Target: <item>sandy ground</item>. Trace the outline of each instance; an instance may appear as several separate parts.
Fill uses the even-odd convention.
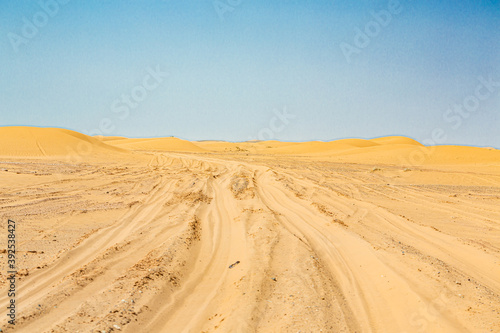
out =
[[[177,147],[174,138],[153,142],[154,150],[145,141],[120,138],[84,139],[97,149],[81,158],[58,155],[57,143],[42,140],[36,133],[24,141],[22,150],[0,150],[0,219],[0,250],[7,247],[7,218],[17,222],[17,322],[14,328],[3,314],[0,323],[3,332],[500,332],[500,162],[498,151],[487,149],[471,151],[478,154],[456,154],[456,150],[470,152],[468,147],[440,147],[428,154],[427,164],[401,164],[401,148],[423,151],[417,143],[390,139],[390,149],[378,150],[378,143],[354,142],[308,145],[316,150],[306,155],[300,144],[264,143],[180,142]],[[8,303],[6,269],[1,270],[0,308],[5,310]],[[365,153],[354,157],[351,148],[354,144]],[[6,252],[2,250],[0,261],[6,267]],[[335,158],[332,149],[342,151]],[[43,144],[31,147],[31,141]]]

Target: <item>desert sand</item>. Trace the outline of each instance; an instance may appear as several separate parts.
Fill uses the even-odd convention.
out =
[[[1,272],[0,327],[4,332],[500,332],[500,151],[494,149],[453,146],[426,147],[412,139],[401,137],[305,142],[256,141],[237,143],[218,141],[188,141],[175,138],[132,139],[121,137],[93,137],[57,128],[1,127],[0,132],[0,167],[1,263],[6,267],[7,219],[16,220],[17,261],[16,326],[7,325],[6,308],[9,301],[5,267]]]

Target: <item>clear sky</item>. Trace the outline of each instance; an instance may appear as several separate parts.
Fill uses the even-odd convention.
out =
[[[101,0],[1,0],[0,5],[0,126],[19,125],[61,127],[91,134],[121,135],[133,137],[175,136],[189,140],[214,139],[242,141],[254,138],[297,141],[312,140],[329,140],[349,137],[370,138],[389,135],[402,135],[430,143],[436,130],[440,135],[437,143],[500,147],[500,5],[498,0],[388,1],[344,0],[314,1],[280,0],[161,0],[153,1]]]

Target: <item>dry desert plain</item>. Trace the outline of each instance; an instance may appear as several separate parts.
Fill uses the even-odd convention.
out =
[[[295,143],[268,141],[233,143],[218,141],[187,142],[176,138],[134,139],[119,137],[90,137],[68,130],[48,128],[4,127],[0,129],[0,169],[1,261],[0,326],[5,332],[500,332],[500,151],[490,148],[447,146],[425,147],[416,141],[402,137]],[[15,326],[7,325],[7,219],[16,221],[17,262],[16,293],[17,318]]]

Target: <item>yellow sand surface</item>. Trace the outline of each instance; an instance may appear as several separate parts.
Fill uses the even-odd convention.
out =
[[[29,157],[37,157],[60,156],[75,155],[79,154],[83,155],[116,153],[124,152],[123,150],[106,144],[94,138],[71,130],[55,128],[43,128],[14,126],[12,127],[0,127],[0,156]]]
[[[230,143],[219,141],[190,142],[174,138],[148,139],[92,138],[65,129],[0,128],[0,236],[0,261],[7,266],[7,219],[16,221],[16,326],[7,325],[8,286],[6,269],[0,270],[0,326],[3,332],[419,332],[500,332],[500,158],[498,150],[455,146],[425,147],[411,139],[399,137],[296,143],[269,141]],[[68,146],[74,149],[83,141],[91,145],[93,152],[68,161],[64,155]]]
[[[398,136],[387,136],[389,137],[384,137],[372,139],[369,141],[383,145],[392,144],[404,144],[422,146],[422,144],[410,138]]]
[[[202,152],[206,150],[202,148],[189,141],[183,140],[173,137],[167,137],[165,138],[139,139],[119,139],[106,142],[114,146],[131,150],[148,151],[173,151],[196,152]]]
[[[126,137],[120,136],[111,136],[95,135],[97,136],[93,136],[97,139],[106,142],[106,141],[121,140],[127,139]]]

